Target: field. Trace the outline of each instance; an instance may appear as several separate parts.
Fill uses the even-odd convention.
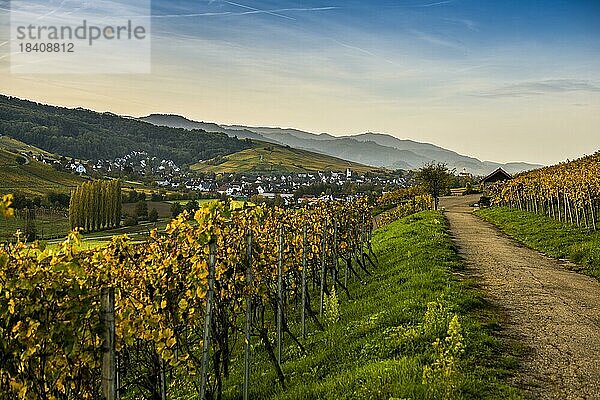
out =
[[[330,156],[320,154],[304,150],[271,144],[257,143],[253,148],[241,151],[224,157],[224,162],[217,165],[211,165],[211,162],[203,162],[193,165],[191,169],[201,172],[228,173],[271,173],[275,172],[290,173],[325,171],[344,171],[349,168],[358,173],[363,173],[377,170],[376,168],[350,162]]]
[[[160,230],[164,229],[171,218],[171,214],[164,202],[157,202],[152,207],[158,207],[163,206],[159,213],[160,219],[155,223],[150,223],[142,220],[138,225],[132,226],[124,226],[117,229],[113,229],[83,234],[83,241],[86,249],[106,244],[115,235],[127,235],[134,240],[143,240],[147,238],[151,229],[156,227]],[[70,228],[69,223],[67,218],[63,216],[51,216],[37,215],[35,222],[38,240],[47,240],[51,245],[55,245],[63,240]],[[16,230],[25,231],[26,222],[24,218],[12,218],[10,219],[0,219],[0,242],[5,241],[14,241]],[[135,206],[127,204],[124,210],[133,210]],[[149,202],[149,211],[151,207],[152,202]]]
[[[171,218],[172,214],[170,210],[171,205],[169,202],[159,201],[147,201],[148,209],[149,213],[153,208],[157,210],[159,218]],[[122,208],[124,214],[132,215],[135,213],[136,203],[123,203]]]
[[[56,171],[50,166],[30,159],[26,165],[19,165],[16,160],[19,155],[8,151],[0,149],[0,194],[5,194],[19,192],[31,196],[43,196],[51,191],[63,193],[69,193],[71,189],[85,180],[77,175]]]
[[[170,210],[171,204],[178,202],[185,206],[189,200],[183,200],[179,201],[166,201],[156,202],[148,201],[148,212],[154,208],[158,210],[159,220],[155,223],[150,223],[146,221],[141,221],[138,225],[106,230],[84,234],[84,242],[89,249],[92,242],[97,245],[102,245],[108,242],[113,235],[121,235],[126,234],[136,240],[141,240],[147,237],[150,230],[154,227],[164,229],[168,221],[172,220],[172,214]],[[69,229],[68,219],[64,216],[50,216],[37,215],[35,222],[39,240],[50,240],[50,244],[59,242],[66,236]],[[26,223],[25,218],[0,219],[0,241],[14,240],[14,235],[17,230],[24,232]],[[135,212],[136,203],[123,203],[123,213],[133,215]],[[241,208],[245,202],[234,200],[231,202],[234,209]],[[199,205],[207,204],[219,201],[215,199],[203,199],[198,201]]]
[[[45,216],[37,215],[35,221],[37,233],[39,239],[59,238],[65,236],[69,229],[68,219],[60,216]],[[2,219],[0,221],[0,242],[14,239],[15,232],[18,230],[25,232],[26,221],[22,218],[13,218],[8,220]]]

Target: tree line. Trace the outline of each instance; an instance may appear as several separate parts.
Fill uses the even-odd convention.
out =
[[[50,152],[85,160],[112,159],[123,156],[134,150],[143,151],[160,159],[169,159],[180,165],[192,164],[201,159],[208,159],[229,154],[252,147],[251,143],[233,138],[221,133],[210,133],[200,130],[189,130],[154,125],[131,118],[125,118],[109,113],[101,113],[80,109],[70,109],[38,104],[33,102],[0,95],[0,132],[5,132],[16,139]]]
[[[120,180],[98,180],[84,183],[72,190],[69,208],[69,221],[72,229],[81,228],[89,232],[107,228],[119,227],[122,213],[121,192],[121,184]]]

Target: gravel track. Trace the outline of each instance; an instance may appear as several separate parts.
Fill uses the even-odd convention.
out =
[[[536,399],[600,399],[600,282],[590,277],[569,271],[562,262],[525,247],[501,232],[497,228],[473,215],[469,204],[476,202],[479,196],[443,197],[441,204],[449,221],[451,233],[468,270],[481,285],[482,289],[493,303],[499,306],[506,317],[501,333],[508,340],[516,340],[529,350],[522,361],[521,369],[514,383],[527,391]]]

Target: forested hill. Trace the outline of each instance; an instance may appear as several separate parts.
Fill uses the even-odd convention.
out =
[[[146,151],[149,155],[164,159],[169,159],[180,165],[195,163],[199,161],[229,154],[252,147],[251,143],[235,138],[231,138],[222,133],[208,133],[202,130],[189,130],[159,126],[109,113],[100,113],[79,108],[71,109],[45,105],[0,94],[0,135],[6,135],[53,153],[87,160],[112,159],[123,156],[133,151]]]

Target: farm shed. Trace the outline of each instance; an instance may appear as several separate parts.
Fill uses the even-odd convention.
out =
[[[494,171],[481,180],[480,184],[483,186],[489,184],[496,183],[494,182],[509,180],[513,177],[501,168],[499,168]]]

